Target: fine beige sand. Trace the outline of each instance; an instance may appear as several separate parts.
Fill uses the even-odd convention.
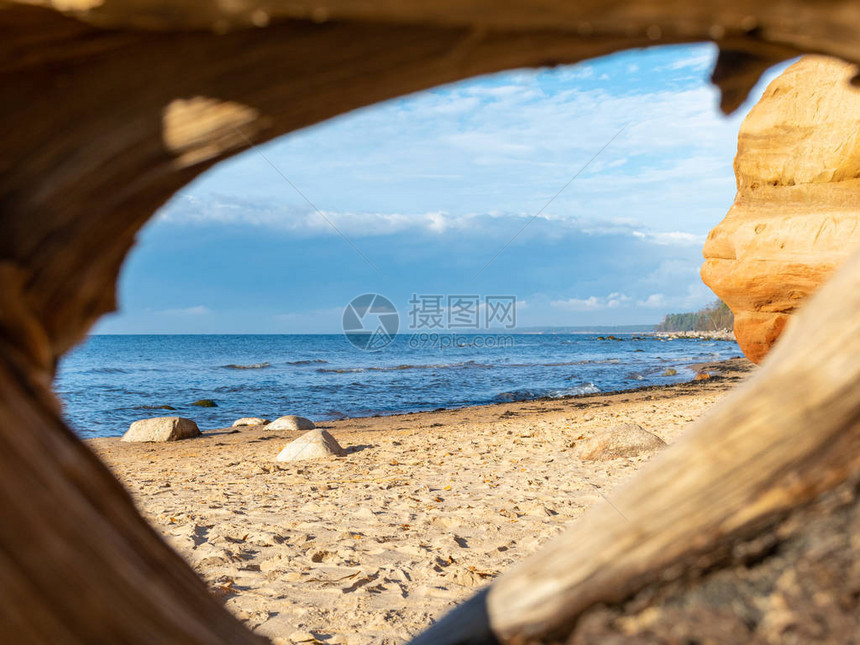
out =
[[[128,444],[112,438],[88,441],[123,481],[144,513],[234,612],[252,628],[282,643],[401,644],[578,518],[591,505],[609,503],[614,490],[654,454],[585,462],[576,457],[575,444],[601,430],[624,423],[636,423],[671,444],[683,434],[687,426],[752,372],[751,364],[741,358],[703,366],[713,378],[679,385],[617,393],[322,423],[348,451],[345,457],[281,464],[274,461],[282,446],[302,433],[249,428],[206,432],[201,438],[165,444]]]

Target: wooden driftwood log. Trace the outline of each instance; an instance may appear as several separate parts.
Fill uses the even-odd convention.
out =
[[[372,102],[474,75],[516,67],[574,62],[627,48],[716,39],[721,50],[714,76],[726,111],[738,106],[766,66],[807,51],[860,61],[860,6],[852,0],[768,0],[690,3],[677,0],[494,2],[487,0],[379,0],[193,2],[189,0],[0,1],[0,387],[0,639],[4,642],[244,643],[261,641],[235,620],[138,514],[125,490],[63,423],[50,387],[56,360],[82,338],[98,317],[114,308],[116,276],[138,230],[174,192],[219,160],[255,144]],[[827,296],[837,314],[810,324],[819,352],[813,359],[799,331],[782,352],[787,372],[817,379],[808,388],[780,377],[776,359],[742,402],[748,412],[772,410],[777,416],[743,426],[747,417],[726,409],[700,424],[703,439],[691,440],[670,454],[690,455],[700,447],[708,456],[700,472],[689,471],[669,454],[662,462],[675,479],[653,470],[642,478],[644,495],[631,488],[618,501],[627,508],[644,500],[654,505],[718,494],[710,514],[688,503],[684,524],[637,516],[641,532],[625,536],[616,519],[598,512],[590,520],[591,531],[576,548],[612,566],[595,568],[575,553],[553,551],[505,578],[487,595],[486,625],[507,640],[562,630],[588,605],[632,593],[671,561],[685,565],[688,554],[711,552],[717,545],[836,484],[856,468],[856,346],[849,333],[856,308],[856,273],[843,272],[841,294]],[[759,460],[753,463],[738,435],[707,429],[734,425],[761,435]],[[736,487],[726,474],[746,467],[757,487]],[[489,637],[472,619],[456,629],[462,637],[472,628]],[[693,541],[669,545],[668,534]]]
[[[649,584],[732,561],[725,550],[771,530],[790,513],[860,473],[860,316],[860,257],[859,253],[806,305],[753,380],[721,401],[678,442],[648,464],[613,500],[590,511],[568,531],[495,582],[489,590],[447,618],[456,628],[441,624],[414,641],[414,645],[463,643],[460,625],[485,625],[484,638],[497,637],[504,642],[565,636],[583,612],[599,603],[619,603]]]

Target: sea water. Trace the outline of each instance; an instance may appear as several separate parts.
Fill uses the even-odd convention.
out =
[[[135,419],[176,414],[194,419],[202,430],[225,427],[241,416],[276,417],[294,413],[316,421],[612,391],[685,381],[695,377],[691,364],[740,356],[740,350],[735,342],[688,339],[665,340],[652,336],[616,334],[615,339],[600,340],[598,334],[518,334],[497,337],[460,335],[446,345],[416,343],[410,336],[397,336],[390,345],[376,352],[358,350],[340,335],[95,335],[62,359],[55,384],[68,422],[82,437],[121,436]],[[217,407],[195,407],[191,403],[203,398],[215,400]],[[670,367],[677,375],[664,375]]]

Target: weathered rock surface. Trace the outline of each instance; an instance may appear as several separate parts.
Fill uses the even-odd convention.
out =
[[[799,60],[772,83],[741,125],[735,168],[738,190],[735,202],[723,222],[711,231],[704,249],[703,280],[726,302],[735,314],[735,336],[748,359],[760,363],[781,333],[792,312],[808,298],[860,244],[860,90],[848,84],[858,67],[831,59],[811,56]]]
[[[663,440],[634,423],[628,423],[612,427],[602,431],[592,437],[576,443],[575,450],[578,457],[583,460],[606,460],[624,457],[632,457],[662,448],[667,445]]]
[[[312,430],[316,427],[314,423],[308,419],[300,416],[288,415],[279,418],[272,422],[267,424],[266,428],[269,430],[288,430],[292,431],[299,430]]]
[[[323,458],[334,456],[343,456],[347,453],[338,443],[330,433],[323,429],[318,429],[308,432],[286,445],[276,458],[280,462],[287,462]]]
[[[258,426],[262,425],[266,425],[271,422],[267,419],[255,417],[250,417],[246,418],[240,418],[233,422],[232,427]]]
[[[128,430],[122,438],[123,442],[164,442],[196,437],[200,435],[200,431],[196,423],[190,419],[179,417],[157,417],[135,421],[131,424]]]

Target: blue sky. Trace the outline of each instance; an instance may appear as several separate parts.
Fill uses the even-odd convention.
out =
[[[388,296],[405,314],[410,294],[516,295],[519,326],[657,323],[665,313],[695,309],[715,299],[698,276],[703,241],[732,204],[735,187],[732,165],[740,122],[767,82],[779,72],[772,70],[744,107],[729,119],[718,114],[716,91],[706,82],[717,52],[710,44],[628,52],[574,66],[509,72],[462,82],[365,108],[268,143],[216,166],[176,195],[142,231],[120,277],[120,312],[105,318],[95,330],[104,333],[338,333],[344,305],[358,293],[377,292]],[[268,158],[323,214],[318,213],[266,162]],[[541,212],[544,207],[610,139],[607,148]]]

